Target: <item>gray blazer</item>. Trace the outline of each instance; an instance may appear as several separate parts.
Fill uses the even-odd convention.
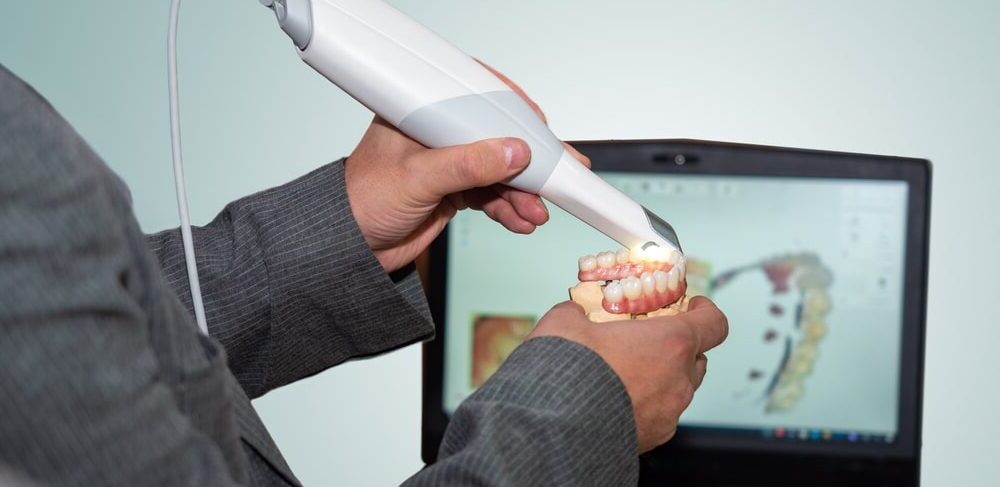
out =
[[[293,182],[232,202],[210,224],[194,230],[211,339],[199,333],[193,320],[179,232],[175,230],[144,236],[134,218],[126,186],[36,92],[0,66],[0,465],[40,485],[299,485],[249,400],[352,358],[370,356],[433,337],[434,329],[414,268],[387,276],[370,251],[355,222],[346,197],[342,161],[329,164]],[[444,438],[439,462],[413,475],[407,485],[621,485],[637,483],[636,439],[629,397],[615,373],[591,350],[559,338],[533,339],[520,347],[494,377],[459,407]],[[330,455],[351,441],[333,438]]]

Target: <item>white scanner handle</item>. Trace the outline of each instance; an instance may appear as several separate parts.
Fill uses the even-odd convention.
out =
[[[505,84],[471,57],[414,20],[380,0],[274,0],[275,5],[281,3],[282,13],[275,8],[283,27],[296,42],[303,60],[317,71],[374,112],[416,140],[430,147],[445,147],[498,137],[518,137],[528,143],[532,151],[531,163],[523,172],[506,183],[510,186],[540,195],[628,248],[641,248],[649,242],[679,250],[676,235],[670,226],[583,166],[564,149],[560,141],[525,102]],[[295,24],[281,20],[283,14]]]

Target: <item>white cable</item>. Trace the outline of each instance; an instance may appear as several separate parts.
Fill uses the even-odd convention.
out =
[[[188,209],[182,162],[181,146],[176,54],[176,42],[180,0],[171,0],[170,19],[168,33],[168,76],[172,149],[175,186],[184,252],[193,306],[197,323],[201,331],[207,335],[207,325],[199,280]]]

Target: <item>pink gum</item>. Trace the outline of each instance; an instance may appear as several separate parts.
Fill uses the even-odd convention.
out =
[[[653,272],[656,270],[669,271],[672,267],[669,263],[663,262],[631,263],[617,264],[613,267],[609,268],[598,268],[588,271],[578,271],[578,280],[582,282],[591,281],[596,281],[619,280],[631,276],[639,277],[644,272]]]
[[[641,295],[639,299],[635,300],[626,299],[617,303],[610,303],[606,299],[602,299],[602,306],[606,312],[617,314],[644,314],[672,304],[682,298],[685,294],[687,284],[685,279],[680,284],[677,290],[673,291],[668,290],[662,293],[658,292],[651,296],[645,294]]]

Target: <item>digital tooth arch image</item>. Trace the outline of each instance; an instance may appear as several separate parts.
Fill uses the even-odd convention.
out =
[[[787,315],[791,321],[784,332],[769,328],[760,335],[765,347],[780,347],[780,357],[774,365],[750,364],[749,381],[767,378],[762,392],[751,400],[763,402],[763,411],[768,414],[784,413],[793,410],[807,393],[807,381],[817,366],[821,345],[829,327],[827,320],[832,304],[829,289],[833,282],[833,274],[815,253],[804,252],[771,257],[752,264],[723,271],[712,276],[707,262],[693,261],[689,264],[693,269],[688,275],[694,293],[712,296],[733,285],[744,276],[763,275],[773,297],[784,296],[798,299],[793,310],[770,302],[760,304],[766,308],[764,314],[778,321]]]

